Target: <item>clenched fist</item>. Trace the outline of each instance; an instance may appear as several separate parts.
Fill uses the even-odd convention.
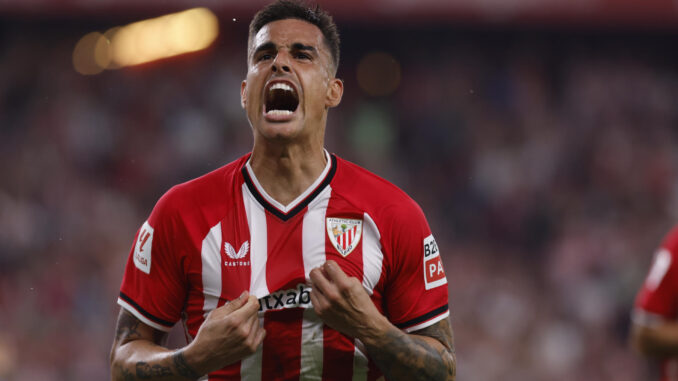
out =
[[[242,359],[255,352],[263,341],[266,332],[259,324],[257,312],[259,308],[259,304],[257,298],[245,291],[238,298],[212,311],[201,326],[193,342],[189,344],[184,353],[187,359],[198,373],[205,374],[217,370]]]

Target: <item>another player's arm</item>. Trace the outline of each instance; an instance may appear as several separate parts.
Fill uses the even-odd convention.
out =
[[[124,309],[120,312],[110,359],[112,379],[128,381],[161,379],[165,381],[176,380],[194,380],[212,371],[222,368],[255,352],[264,339],[265,331],[259,326],[257,313],[259,306],[257,298],[244,292],[240,297],[223,306],[212,311],[200,328],[194,340],[182,349],[171,350],[163,346],[167,335],[145,324]]]
[[[370,356],[389,380],[396,381],[447,381],[455,379],[456,367],[452,330],[447,319],[410,334],[404,332],[395,326],[377,310],[359,280],[352,277],[348,277],[334,261],[328,261],[320,268],[313,269],[310,275],[313,285],[311,297],[314,308],[323,321],[331,327],[347,335],[358,338],[365,346]]]

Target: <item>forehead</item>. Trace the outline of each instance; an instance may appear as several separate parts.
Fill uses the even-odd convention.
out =
[[[323,38],[323,34],[317,26],[305,21],[297,19],[286,19],[275,21],[267,24],[259,30],[252,40],[252,48],[256,49],[260,45],[271,42],[279,46],[288,46],[294,43],[301,43],[315,47],[319,50],[324,49]]]

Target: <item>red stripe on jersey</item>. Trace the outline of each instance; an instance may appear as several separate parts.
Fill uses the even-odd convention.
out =
[[[351,380],[353,377],[353,362],[355,350],[353,340],[333,329],[325,326],[323,332],[324,345],[323,352],[323,370],[322,381],[334,381]]]
[[[247,218],[243,203],[239,202],[235,210],[231,210],[230,212],[222,221],[221,227],[222,231],[222,242],[220,246],[220,250],[222,262],[222,289],[221,298],[219,305],[223,305],[227,301],[236,299],[245,290],[250,290],[251,270],[251,247],[250,236]]]
[[[240,380],[240,368],[241,362],[239,361],[232,364],[220,370],[213,372],[209,373],[208,381],[219,380]]]
[[[261,380],[292,380],[299,379],[300,374],[301,344],[301,338],[303,314],[303,309],[299,308],[271,311],[266,311],[264,317],[264,328],[267,333],[263,343],[262,354],[262,369]]]
[[[266,211],[267,237],[267,245],[266,282],[270,293],[282,290],[296,288],[297,284],[305,282],[302,239],[303,227],[303,212],[297,215],[287,221],[283,221]]]

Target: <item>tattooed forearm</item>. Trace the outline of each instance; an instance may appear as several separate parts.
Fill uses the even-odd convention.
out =
[[[416,380],[427,381],[454,380],[456,373],[456,364],[452,334],[448,321],[445,320],[423,330],[418,331],[413,335],[409,335],[400,331],[394,330],[387,334],[379,348],[373,347],[367,349],[370,355],[389,380]],[[434,346],[416,335],[431,337],[439,341],[443,346]]]
[[[143,379],[150,379],[154,377],[160,377],[169,376],[173,375],[173,374],[169,367],[160,365],[151,365],[145,362],[138,362],[136,365],[136,373],[138,378]]]
[[[134,316],[123,309],[119,315],[114,342],[111,352],[111,374],[113,380],[133,381],[138,380],[161,380],[165,381],[182,380],[196,380],[201,376],[188,366],[188,362],[184,356],[183,350],[172,351],[162,347],[166,341],[168,335],[164,332],[155,329],[142,323]]]
[[[187,378],[193,379],[197,379],[200,375],[188,365],[185,358],[183,354],[183,350],[177,350],[173,356],[173,360],[174,366],[178,373],[180,375]]]

